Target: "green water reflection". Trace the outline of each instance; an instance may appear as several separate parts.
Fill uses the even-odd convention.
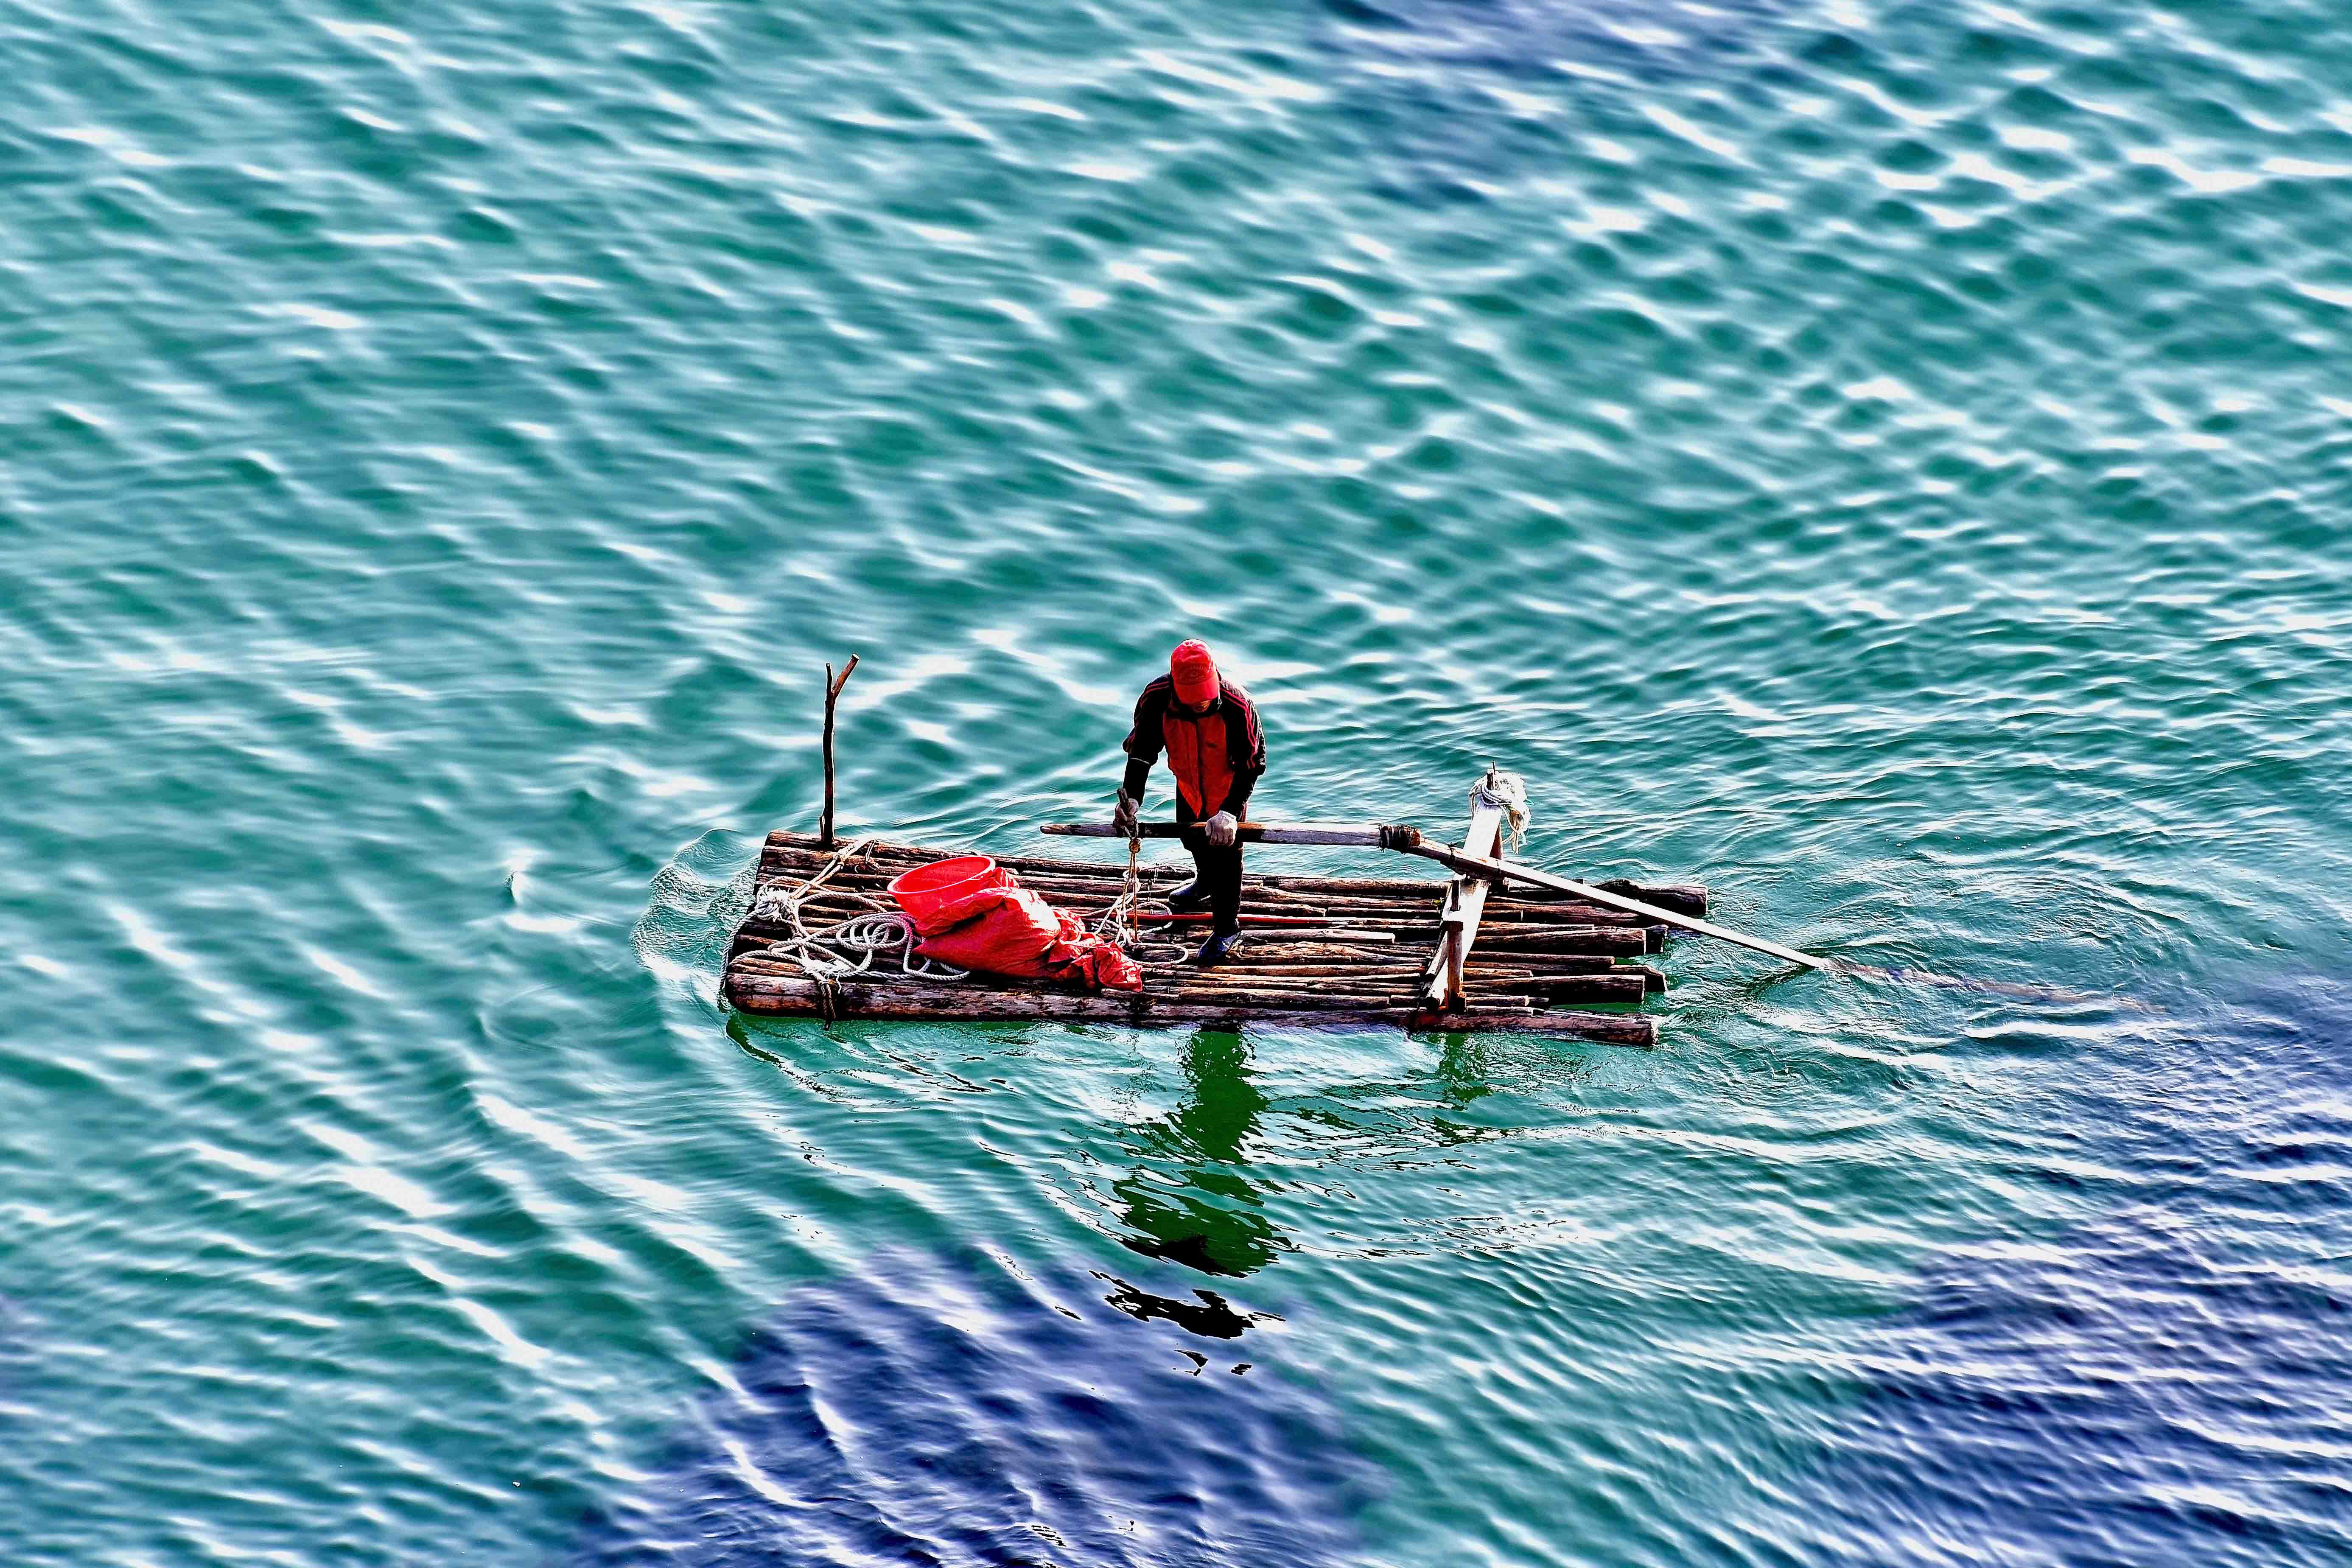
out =
[[[1132,1233],[1119,1238],[1130,1250],[1218,1275],[1240,1278],[1263,1268],[1292,1246],[1268,1221],[1260,1190],[1245,1174],[1246,1149],[1270,1103],[1252,1080],[1249,1047],[1239,1034],[1202,1030],[1190,1037],[1181,1060],[1188,1093],[1171,1112],[1129,1132],[1139,1167],[1113,1186]]]

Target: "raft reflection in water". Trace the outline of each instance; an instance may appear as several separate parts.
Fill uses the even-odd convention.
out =
[[[1205,1273],[1237,1278],[1254,1273],[1292,1245],[1276,1232],[1265,1215],[1263,1198],[1244,1173],[1246,1146],[1269,1102],[1251,1080],[1248,1046],[1240,1034],[1202,1029],[1188,1040],[1182,1063],[1189,1093],[1171,1114],[1136,1130],[1137,1153],[1144,1165],[1113,1185],[1133,1233],[1119,1239],[1136,1253],[1182,1264]]]

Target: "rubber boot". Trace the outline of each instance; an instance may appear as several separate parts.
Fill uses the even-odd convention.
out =
[[[1205,942],[1190,961],[1196,966],[1210,967],[1230,962],[1238,956],[1236,950],[1240,935],[1239,931],[1225,931],[1213,934]]]
[[[1165,901],[1172,912],[1195,912],[1210,908],[1213,895],[1202,889],[1198,878],[1165,896]]]

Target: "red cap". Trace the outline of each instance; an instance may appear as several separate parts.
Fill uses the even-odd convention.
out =
[[[1199,706],[1213,700],[1219,692],[1219,675],[1214,662],[1206,646],[1199,640],[1188,640],[1177,646],[1171,657],[1171,668],[1176,697],[1187,705]]]

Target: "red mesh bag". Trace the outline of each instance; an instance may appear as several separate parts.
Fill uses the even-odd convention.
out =
[[[962,857],[917,868],[896,879],[887,889],[922,937],[917,956],[962,968],[1011,977],[1048,980],[1094,989],[1141,990],[1140,967],[1118,946],[1087,931],[986,857]]]

